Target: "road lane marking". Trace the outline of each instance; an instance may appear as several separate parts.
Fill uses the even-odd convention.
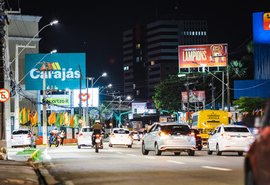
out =
[[[203,168],[216,170],[225,171],[232,171],[232,169],[224,168],[217,167],[205,166],[200,166]]]
[[[185,163],[177,161],[169,160],[166,161],[168,162],[178,164],[185,164]]]
[[[127,154],[128,156],[137,157],[137,155],[133,154]]]
[[[48,146],[44,151],[43,153],[44,157],[44,158],[48,160],[50,165],[53,166],[54,166],[54,165],[51,160],[52,158],[48,153]]]
[[[150,159],[157,159],[155,157],[149,156],[144,156],[145,158]]]

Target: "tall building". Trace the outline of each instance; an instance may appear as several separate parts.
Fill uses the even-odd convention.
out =
[[[123,59],[124,81],[124,93],[127,95],[131,95],[137,100],[146,100],[151,99],[154,94],[154,87],[170,75],[174,75],[178,73],[178,46],[183,45],[206,44],[208,41],[208,31],[207,21],[201,20],[159,20],[143,26],[136,26],[135,28],[127,30],[123,32]]]

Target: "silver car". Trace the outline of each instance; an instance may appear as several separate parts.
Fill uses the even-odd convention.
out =
[[[194,133],[192,133],[188,125],[184,124],[180,124],[176,122],[157,122],[152,125],[144,136],[144,137],[142,141],[142,153],[143,155],[147,155],[150,151],[155,151],[156,156],[157,155],[161,155],[161,153],[167,151],[174,152],[175,155],[180,155],[181,152],[187,152],[189,156],[195,156],[196,142]]]

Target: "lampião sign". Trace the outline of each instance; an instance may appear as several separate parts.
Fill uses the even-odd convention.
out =
[[[45,72],[46,87],[53,87],[59,90],[71,89],[71,90],[80,88],[80,77],[85,75],[86,64],[85,63],[86,59],[85,58],[85,53],[58,53],[50,55],[46,54],[26,54],[25,61],[25,74],[27,74],[25,80],[26,90],[42,90],[44,82],[43,78]],[[81,80],[81,88],[85,88],[85,80]]]

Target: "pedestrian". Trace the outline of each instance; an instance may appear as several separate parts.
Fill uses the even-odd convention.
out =
[[[61,141],[60,145],[63,145],[65,136],[65,134],[64,130],[61,130],[60,137],[61,137]]]

